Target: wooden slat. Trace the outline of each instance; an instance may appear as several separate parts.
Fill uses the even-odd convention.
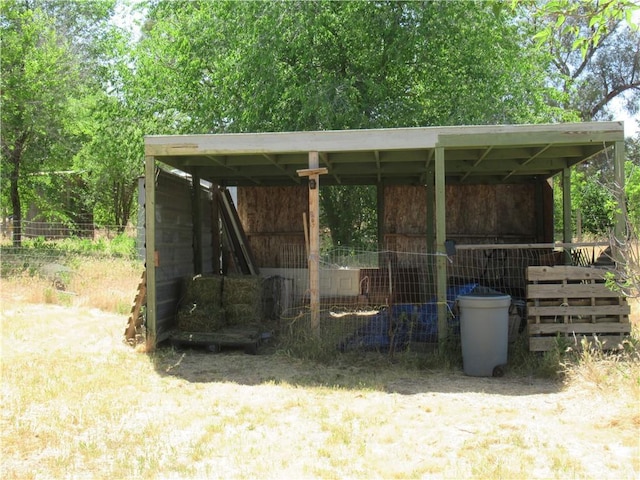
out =
[[[560,305],[556,306],[532,306],[528,307],[528,316],[562,316],[566,315],[578,317],[607,316],[624,316],[630,314],[630,305],[614,305],[586,306],[565,306]]]
[[[593,297],[606,298],[619,298],[621,293],[610,290],[605,284],[531,284],[527,286],[527,298],[530,299],[551,299],[556,298],[560,299],[579,298],[589,298]]]
[[[530,337],[529,342],[529,347],[530,351],[546,351],[553,350],[556,346],[556,338],[551,336],[547,337]],[[617,350],[619,345],[624,338],[620,335],[598,335],[597,337],[599,342],[602,342],[604,349]],[[572,348],[579,350],[582,348],[582,338],[586,338],[589,344],[593,344],[596,340],[591,336],[576,335],[577,343],[574,343],[573,337],[566,337],[571,339],[571,344]]]
[[[547,281],[594,280],[603,281],[606,277],[606,275],[611,273],[615,274],[615,271],[588,267],[564,266],[529,266],[527,269],[527,277],[529,281]]]
[[[146,302],[146,295],[147,291],[146,284],[146,270],[144,270],[141,276],[141,279],[137,289],[137,293],[132,305],[130,314],[125,331],[125,338],[127,341],[131,341],[135,340],[136,331],[140,324],[139,320],[142,307]]]
[[[597,334],[600,332],[605,332],[609,334],[614,333],[630,333],[631,327],[630,323],[624,323],[611,322],[607,323],[584,323],[562,324],[529,324],[528,331],[530,335],[542,334],[547,335],[559,333],[564,334]]]
[[[584,337],[592,344],[596,336],[605,349],[617,349],[625,334],[630,334],[631,326],[629,322],[630,307],[620,293],[610,290],[605,283],[605,278],[615,271],[586,267],[562,266],[527,267],[528,284],[527,289],[528,308],[527,306],[529,345],[530,351],[549,351],[557,346],[556,336],[560,335],[576,349],[582,349],[581,341]]]

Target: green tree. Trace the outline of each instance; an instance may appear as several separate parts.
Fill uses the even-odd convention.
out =
[[[85,43],[89,25],[102,24],[98,21],[108,19],[112,2],[84,2],[7,0],[0,3],[0,32],[2,39],[0,90],[2,105],[1,119],[2,125],[1,153],[3,182],[8,181],[9,200],[14,218],[14,245],[20,245],[23,204],[23,198],[36,198],[32,185],[43,179],[50,185],[52,177],[34,175],[43,171],[52,172],[68,167],[78,144],[67,128],[78,120],[74,101],[81,97],[92,70],[87,60],[89,53]]]
[[[520,2],[516,4],[525,7],[525,17],[533,20],[535,35],[540,49],[548,54],[554,60],[550,63],[549,80],[557,90],[557,94],[551,98],[552,104],[577,113],[580,119],[587,121],[612,119],[611,105],[617,99],[630,114],[638,113],[640,105],[640,32],[632,18],[639,5],[635,2],[627,0],[555,0],[548,2]],[[582,212],[582,228],[588,233],[602,236],[608,233],[613,224],[613,215],[615,208],[613,192],[613,162],[608,154],[604,153],[579,166],[578,171],[572,178],[572,196],[574,207]]]
[[[610,105],[613,100],[622,98],[627,111],[632,114],[637,113],[640,103],[640,32],[632,20],[632,13],[640,8],[636,3],[625,0],[599,1],[584,0],[558,0],[535,6],[531,14],[539,23],[539,30],[536,36],[542,48],[552,56],[550,79],[562,95],[558,96],[560,106],[579,112],[581,118],[585,121],[610,118]]]
[[[74,160],[75,169],[81,172],[87,188],[86,194],[93,201],[96,223],[116,226],[122,232],[130,220],[134,208],[139,176],[144,172],[144,135],[154,133],[155,128],[152,114],[146,112],[144,106],[148,98],[136,75],[132,55],[133,48],[128,32],[113,30],[110,35],[107,43],[111,58],[110,62],[102,67],[103,89],[97,90],[85,99],[84,106],[87,110],[86,117],[90,120],[83,124],[76,124],[82,129],[78,133],[87,138]]]
[[[524,47],[526,33],[508,10],[493,2],[388,1],[372,2],[291,1],[287,2],[191,2],[159,1],[151,4],[136,62],[142,82],[147,82],[149,113],[163,120],[167,132],[187,131],[194,133],[367,128],[456,124],[478,124],[552,121],[567,119],[565,111],[548,106],[547,97],[554,92],[545,85],[545,71],[538,66],[548,58],[537,50]],[[371,193],[352,188],[322,189],[321,207],[335,243],[358,243],[375,230],[374,217],[362,222],[358,216],[361,198],[371,198]],[[335,215],[338,200],[341,206],[340,215]]]
[[[640,233],[640,132],[635,137],[627,139],[626,146],[626,152],[627,160],[625,164],[625,185],[627,201],[627,210],[630,223],[636,235]]]
[[[3,178],[8,176],[10,196],[14,225],[14,244],[19,245],[21,240],[22,205],[20,195],[20,181],[30,173],[37,172],[55,148],[53,140],[64,127],[63,120],[67,113],[67,97],[68,85],[77,83],[76,65],[69,61],[69,50],[57,34],[52,20],[40,8],[28,9],[28,3],[15,0],[2,2],[0,24],[2,40],[2,74],[1,78],[2,112],[2,160]]]

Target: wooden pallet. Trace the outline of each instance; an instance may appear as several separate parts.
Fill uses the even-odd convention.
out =
[[[127,326],[124,333],[125,339],[128,343],[133,344],[136,342],[136,335],[138,330],[142,325],[143,320],[141,315],[142,307],[146,302],[146,269],[142,274],[137,288],[137,292],[131,308],[130,315],[128,319]]]
[[[527,306],[529,347],[531,351],[545,351],[553,349],[556,345],[558,336],[567,338],[574,348],[580,348],[583,337],[593,343],[596,338],[603,343],[604,348],[615,349],[630,331],[631,327],[629,322],[630,308],[624,297],[607,286],[605,280],[608,275],[616,271],[586,267],[562,266],[535,266],[527,268]]]
[[[260,332],[257,328],[247,327],[228,327],[216,332],[207,333],[199,332],[190,332],[175,330],[169,336],[169,340],[174,348],[193,347],[203,347],[213,353],[217,353],[223,348],[241,348],[245,353],[253,355],[257,354],[257,351],[262,338]]]

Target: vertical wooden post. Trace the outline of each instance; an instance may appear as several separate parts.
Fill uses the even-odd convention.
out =
[[[435,188],[434,181],[434,174],[433,167],[429,167],[427,171],[426,194],[427,198],[426,203],[426,225],[427,247],[427,253],[434,253],[434,246],[435,234],[434,225],[435,215],[434,192]]]
[[[612,256],[617,265],[623,260],[621,254],[619,246],[626,244],[627,228],[627,216],[625,198],[625,181],[624,168],[625,158],[624,141],[616,141],[614,147],[614,192],[617,203],[614,222],[614,244],[612,248]]]
[[[194,275],[202,274],[202,219],[200,175],[198,169],[194,168],[191,173],[192,177],[192,193],[191,197],[192,203],[192,219],[193,227],[192,231],[193,239],[192,243],[193,255],[193,267]]]
[[[320,283],[319,256],[319,182],[319,175],[328,173],[327,168],[319,168],[319,159],[317,151],[309,152],[309,170],[297,170],[298,176],[308,176],[309,200],[309,254],[308,258],[309,276],[311,326],[313,333],[318,337],[320,333],[320,294],[319,287]]]
[[[428,284],[426,289],[427,297],[431,298],[436,292],[436,259],[433,255],[435,251],[435,177],[433,163],[431,161],[427,167],[426,178],[426,250],[428,254],[427,259],[427,263],[428,275],[427,280]],[[424,298],[422,301],[427,302],[428,298]]]
[[[221,272],[221,239],[220,220],[219,189],[219,185],[212,185],[211,191],[212,195],[211,212],[212,232],[212,270],[214,274],[219,275]]]
[[[582,213],[580,209],[576,209],[576,231],[577,241],[578,243],[582,242]]]
[[[146,342],[148,348],[155,349],[155,340],[157,337],[157,324],[156,319],[157,315],[156,304],[156,267],[161,260],[156,256],[155,231],[156,216],[155,207],[155,176],[156,172],[155,163],[155,157],[146,155],[145,160],[145,260],[147,287],[146,316],[146,333],[147,337]]]
[[[538,180],[535,185],[535,207],[536,237],[536,242],[540,243],[544,243],[546,239],[545,234],[544,215],[546,211],[544,207],[544,197],[543,186],[542,182],[546,180]]]
[[[320,312],[319,271],[319,174],[314,174],[309,177],[309,245],[310,249],[309,254],[310,293],[311,327],[314,334],[319,337],[320,333],[320,321],[319,316]],[[309,168],[314,169],[318,168],[319,164],[318,152],[309,152]]]
[[[571,208],[572,204],[571,197],[571,173],[569,168],[564,168],[562,172],[563,209],[563,243],[572,243],[572,234],[571,221],[572,215]],[[570,249],[566,248],[564,249],[565,256],[565,264],[571,264],[571,256]]]
[[[436,224],[436,288],[438,319],[438,338],[440,350],[444,347],[447,337],[448,324],[447,319],[448,315],[447,308],[446,288],[447,278],[447,261],[445,244],[446,236],[446,211],[445,188],[445,156],[443,147],[436,146],[435,153],[435,192]]]
[[[385,249],[384,234],[385,234],[384,223],[384,186],[381,182],[376,185],[377,193],[377,209],[376,207],[377,215],[377,235],[378,237],[377,242],[378,246],[378,250],[381,251]]]

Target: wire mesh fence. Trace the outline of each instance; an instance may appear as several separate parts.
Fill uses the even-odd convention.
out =
[[[4,223],[0,237],[0,261],[2,277],[20,274],[39,275],[48,277],[66,271],[83,258],[135,258],[141,254],[135,249],[140,233],[136,227],[121,228],[113,226],[97,226],[93,224],[80,224],[68,225],[59,223],[22,221],[21,227],[20,243],[16,244],[11,223]]]
[[[461,295],[471,293],[503,293],[512,297],[510,312],[510,339],[526,326],[526,274],[528,266],[589,265],[610,260],[605,243],[577,245],[563,245],[560,249],[554,245],[462,245],[452,249],[446,257],[446,304],[443,310],[437,298],[437,253],[386,251],[363,252],[342,248],[323,253],[320,259],[320,321],[318,337],[324,347],[343,351],[356,350],[394,351],[431,346],[438,341],[438,314],[446,311],[447,336],[459,336],[459,312],[456,299]],[[304,246],[288,245],[282,247],[282,267],[267,272],[275,283],[283,333],[294,336],[308,335],[310,331],[309,318],[310,292],[307,254]]]
[[[447,335],[455,338],[459,333],[459,313],[456,300],[459,295],[474,292],[497,292],[510,295],[512,299],[510,314],[510,334],[524,329],[526,322],[526,274],[528,266],[577,265],[599,265],[609,262],[608,241],[590,244],[540,245],[448,245],[447,254],[397,250],[367,251],[339,248],[322,253],[320,260],[320,322],[318,332],[310,325],[310,300],[308,254],[304,245],[285,245],[281,247],[279,268],[262,268],[264,310],[280,336],[300,345],[311,344],[328,352],[365,350],[387,352],[426,348],[438,342],[439,315],[446,314]],[[77,269],[77,263],[88,258],[112,257],[139,258],[137,250],[141,234],[136,228],[129,228],[122,232],[117,228],[89,226],[68,228],[61,225],[43,225],[24,222],[21,247],[14,247],[9,236],[4,236],[0,245],[1,277],[24,273],[65,280],[71,269]],[[437,288],[438,266],[443,264],[446,270],[446,300],[439,302]]]

